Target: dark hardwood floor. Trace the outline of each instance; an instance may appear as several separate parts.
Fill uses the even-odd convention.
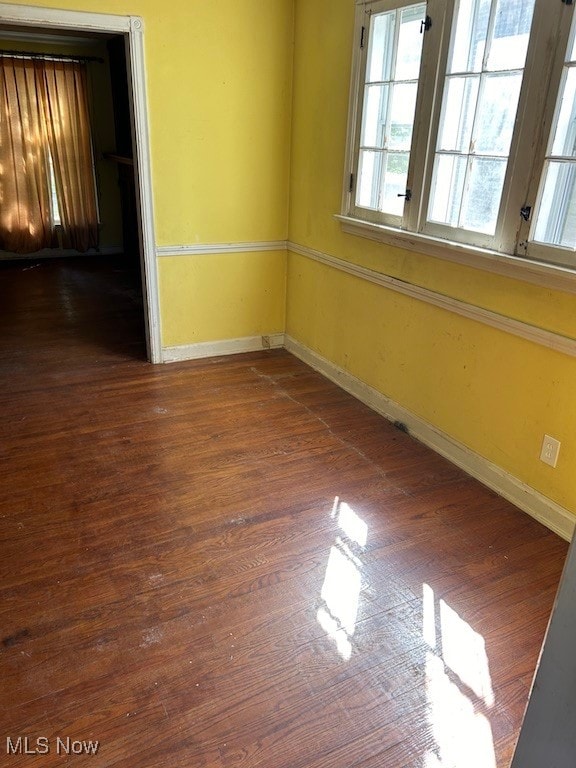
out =
[[[283,350],[158,367],[145,363],[140,302],[129,271],[118,261],[0,264],[0,364],[2,372],[0,446],[0,765],[178,768],[505,768],[511,756],[567,548],[562,540],[331,384]],[[86,755],[89,740],[99,743],[96,755]]]

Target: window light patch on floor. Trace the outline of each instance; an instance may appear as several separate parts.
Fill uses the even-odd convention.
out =
[[[429,648],[425,658],[426,680],[426,692],[430,724],[436,747],[424,755],[423,768],[459,768],[465,764],[468,768],[496,768],[494,745],[489,713],[495,702],[484,639],[450,606],[443,600],[436,601],[433,589],[427,584],[423,584],[423,637]]]
[[[333,640],[340,655],[345,660],[349,660],[352,652],[351,639],[355,631],[362,584],[362,570],[361,553],[367,541],[368,526],[349,505],[336,497],[333,506],[331,516],[336,521],[341,532],[336,538],[334,545],[331,547],[320,597],[322,604],[317,613],[317,619],[329,637]]]

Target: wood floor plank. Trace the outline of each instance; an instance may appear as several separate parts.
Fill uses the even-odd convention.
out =
[[[567,547],[559,538],[282,350],[157,366],[145,362],[141,300],[135,268],[128,260],[100,258],[0,264],[0,658],[0,765],[29,766],[30,754],[6,755],[6,737],[49,738],[50,753],[34,757],[38,765],[59,766],[68,761],[97,768],[197,768],[508,768]],[[64,756],[56,752],[57,738],[100,741],[97,755]]]

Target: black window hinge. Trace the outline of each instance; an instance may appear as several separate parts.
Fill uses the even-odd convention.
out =
[[[353,192],[354,184],[354,174],[350,174],[349,185],[349,192],[351,193]]]
[[[420,32],[421,34],[430,29],[432,25],[432,21],[431,17],[427,15],[421,22]]]
[[[366,29],[363,25],[361,29],[360,42],[360,48],[362,49],[364,48],[365,38]]]
[[[411,189],[407,188],[405,192],[406,193],[398,193],[397,197],[404,197],[406,201],[406,202],[410,202],[412,195]]]
[[[524,221],[528,221],[530,217],[532,208],[528,205],[524,205],[520,210],[520,215]]]
[[[563,3],[567,5],[571,5],[573,4],[573,0],[562,0]]]

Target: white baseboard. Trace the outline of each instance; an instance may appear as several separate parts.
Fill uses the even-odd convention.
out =
[[[162,362],[167,363],[199,359],[203,358],[280,348],[284,347],[284,333],[266,335],[216,341],[169,347],[162,348]]]
[[[409,433],[441,455],[556,533],[564,539],[570,541],[574,533],[576,518],[567,510],[496,465],[472,451],[411,412],[386,397],[376,390],[286,334],[283,344],[287,350],[380,414],[392,421],[399,421],[407,426]]]

